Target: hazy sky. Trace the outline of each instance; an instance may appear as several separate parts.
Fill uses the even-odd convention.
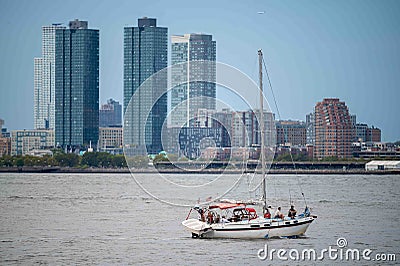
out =
[[[169,35],[199,32],[212,34],[217,43],[217,60],[240,69],[251,77],[257,80],[257,49],[262,48],[267,61],[279,108],[283,119],[305,119],[305,115],[313,110],[316,103],[326,97],[337,97],[346,102],[351,112],[357,115],[357,120],[381,128],[384,141],[400,140],[399,106],[400,96],[400,1],[381,0],[283,1],[208,1],[101,1],[97,0],[73,1],[44,1],[0,0],[0,59],[0,118],[5,119],[7,129],[33,129],[33,58],[41,56],[41,26],[59,22],[66,24],[76,18],[89,21],[89,27],[100,29],[100,104],[111,97],[122,102],[123,88],[123,26],[137,26],[137,18],[145,16],[157,18],[159,26],[169,27]],[[264,14],[257,13],[265,10]]]

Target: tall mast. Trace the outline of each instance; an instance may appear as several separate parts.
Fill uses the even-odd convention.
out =
[[[260,153],[261,157],[262,173],[262,182],[263,186],[262,187],[263,191],[262,198],[264,206],[263,208],[264,214],[267,208],[266,186],[265,161],[265,136],[264,115],[264,109],[263,104],[264,106],[263,87],[263,82],[262,77],[263,79],[262,70],[262,60],[263,54],[261,49],[258,50],[259,68],[259,78],[260,100],[260,120],[261,120],[259,124],[260,126],[261,138],[261,148]]]

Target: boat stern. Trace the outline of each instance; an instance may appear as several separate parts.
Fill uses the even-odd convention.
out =
[[[200,221],[196,219],[187,219],[182,222],[182,224],[186,229],[192,233],[192,237],[200,237],[205,234],[207,234],[213,230],[211,226],[208,224],[204,222]]]

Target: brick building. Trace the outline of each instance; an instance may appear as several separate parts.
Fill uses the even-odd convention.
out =
[[[317,103],[315,107],[315,138],[314,157],[320,159],[326,157],[348,158],[352,156],[352,142],[355,137],[355,126],[351,119],[348,108],[345,103],[336,98],[327,98],[322,101]]]

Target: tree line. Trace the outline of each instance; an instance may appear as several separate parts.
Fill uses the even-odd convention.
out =
[[[56,166],[65,167],[83,167],[81,168],[90,167],[113,168],[122,168],[127,167],[126,161],[124,155],[114,155],[104,152],[85,152],[82,156],[72,153],[66,153],[59,151],[53,151],[53,156],[49,155],[45,155],[41,157],[27,155],[23,156],[14,156],[6,155],[0,158],[0,167],[16,167],[31,166],[52,167]]]
[[[0,167],[52,167],[58,166],[63,167],[75,167],[84,168],[89,167],[112,168],[124,168],[128,166],[132,168],[136,168],[140,169],[148,167],[151,160],[146,156],[136,156],[124,158],[124,155],[114,155],[104,152],[85,152],[82,156],[72,153],[65,153],[60,150],[53,150],[53,156],[47,155],[40,157],[27,155],[23,156],[14,156],[6,155],[0,158]],[[291,157],[289,153],[277,155],[273,161],[282,162],[299,161],[368,161],[372,159],[352,158],[346,159],[334,157],[328,157],[321,160],[318,160],[311,158],[304,154],[293,154]],[[161,162],[165,163],[168,162],[172,163],[178,161],[184,162],[188,160],[185,158],[180,158],[173,154],[157,154],[152,160],[153,164],[156,165]],[[389,158],[373,158],[376,159],[391,159]],[[202,161],[201,159],[197,161]]]

